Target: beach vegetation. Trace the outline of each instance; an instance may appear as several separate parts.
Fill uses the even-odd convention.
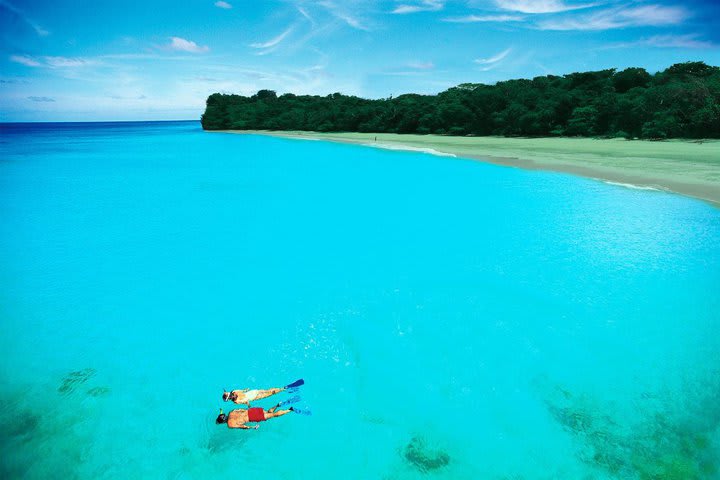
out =
[[[203,128],[207,130],[275,130],[456,135],[621,137],[652,139],[685,138],[720,138],[720,68],[700,62],[686,62],[673,65],[663,71],[652,74],[641,68],[612,69],[502,81],[492,85],[464,83],[435,95],[406,94],[384,99],[366,99],[339,93],[323,96],[286,94],[278,95],[275,91],[264,89],[249,97],[216,93],[209,96],[202,119]]]

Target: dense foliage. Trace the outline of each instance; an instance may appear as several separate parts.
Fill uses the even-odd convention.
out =
[[[720,68],[700,62],[688,62],[674,65],[653,75],[641,68],[629,68],[618,72],[614,69],[504,81],[493,85],[463,84],[436,95],[405,94],[395,98],[372,100],[337,93],[326,96],[277,95],[272,90],[262,90],[250,97],[217,93],[210,96],[202,120],[203,129],[339,131],[466,135],[544,136],[553,135],[578,136],[621,136],[629,138],[720,138]]]

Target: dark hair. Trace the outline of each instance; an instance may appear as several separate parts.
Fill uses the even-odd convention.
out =
[[[226,414],[222,413],[218,415],[218,416],[216,419],[216,424],[219,424],[226,423],[228,418]]]
[[[231,394],[231,392],[224,391],[222,397],[224,401],[226,401],[230,398]]]

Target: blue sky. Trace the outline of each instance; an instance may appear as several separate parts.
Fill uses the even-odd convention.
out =
[[[345,93],[371,98],[408,93],[435,93],[464,82],[492,83],[500,80],[610,68],[643,67],[653,72],[682,61],[697,60],[720,66],[720,0],[658,0],[636,1],[594,0],[223,0],[34,1],[0,0],[0,121],[72,121],[170,119],[198,119],[207,96],[214,91],[249,95],[262,88],[305,94]]]

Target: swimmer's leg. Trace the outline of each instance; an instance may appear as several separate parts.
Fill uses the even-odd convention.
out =
[[[276,394],[284,390],[282,389],[284,388],[273,388],[269,389],[263,390],[258,390],[254,400],[258,400],[266,398]]]
[[[266,420],[277,417],[285,415],[291,412],[291,410],[276,410],[274,409],[278,407],[273,407],[265,413],[265,416]]]

